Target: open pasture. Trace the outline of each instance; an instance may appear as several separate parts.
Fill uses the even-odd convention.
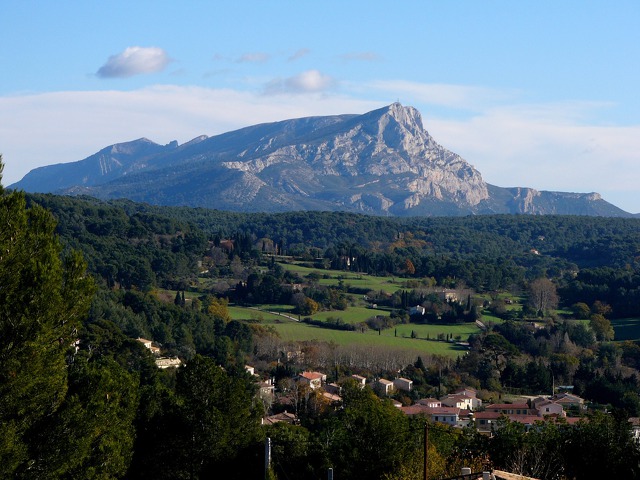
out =
[[[615,332],[614,340],[618,341],[631,340],[640,340],[640,318],[627,318],[623,319],[610,320]]]
[[[448,336],[453,339],[459,337],[460,341],[466,341],[470,334],[480,332],[474,324],[448,325],[434,325],[400,324],[380,332],[368,329],[353,331],[346,331],[322,328],[297,321],[287,316],[286,312],[266,311],[244,307],[230,306],[229,311],[233,319],[260,320],[262,324],[272,326],[278,333],[283,340],[298,341],[313,341],[330,342],[340,345],[366,345],[405,349],[421,354],[432,354],[456,357],[464,353],[465,349],[454,342],[436,341],[439,335],[444,338]],[[332,316],[341,316],[336,314],[350,311],[342,312],[322,312]],[[347,316],[342,319],[347,323]],[[416,338],[411,338],[414,331]]]
[[[403,279],[396,277],[383,277],[373,276],[361,273],[336,270],[324,270],[307,267],[296,264],[282,263],[280,265],[286,270],[297,273],[303,277],[313,273],[319,275],[318,284],[326,286],[332,286],[337,287],[342,281],[345,286],[366,290],[383,291],[391,294],[403,288]]]

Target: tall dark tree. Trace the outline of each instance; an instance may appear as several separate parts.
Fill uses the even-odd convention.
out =
[[[188,478],[201,478],[226,465],[234,465],[234,471],[239,472],[239,464],[245,461],[244,467],[251,469],[250,458],[242,458],[243,452],[250,450],[260,438],[259,429],[261,411],[257,410],[253,401],[254,393],[250,382],[240,377],[231,377],[211,359],[197,355],[178,373],[176,391],[181,406],[179,413],[183,429],[180,435],[181,443],[187,447],[187,451],[179,455],[186,463],[184,467],[189,474]]]
[[[78,336],[77,332],[82,318],[87,312],[93,292],[93,282],[85,273],[85,265],[79,253],[69,253],[63,261],[61,257],[62,249],[54,233],[55,221],[49,212],[38,206],[27,208],[24,194],[20,192],[7,192],[0,188],[0,366],[0,478],[11,478],[32,459],[29,442],[29,432],[37,430],[39,423],[57,411],[66,396],[68,371],[65,358]],[[0,157],[0,180],[3,165]]]

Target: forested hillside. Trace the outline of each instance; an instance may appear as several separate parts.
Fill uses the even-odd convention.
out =
[[[404,219],[331,212],[303,212],[276,214],[242,214],[202,209],[159,207],[122,201],[104,203],[93,199],[40,195],[31,195],[31,199],[51,210],[59,220],[58,230],[65,244],[82,250],[92,270],[110,282],[117,280],[127,286],[134,284],[143,289],[152,285],[175,288],[196,275],[195,264],[208,254],[208,241],[218,246],[222,239],[231,239],[235,246],[234,255],[244,260],[264,254],[295,255],[318,265],[377,275],[406,275],[407,259],[413,266],[410,276],[416,278],[432,277],[444,285],[453,279],[481,292],[521,289],[523,283],[542,277],[553,279],[561,293],[561,302],[568,307],[581,301],[591,306],[597,299],[611,306],[610,318],[622,318],[637,315],[636,305],[640,302],[640,219],[594,217],[509,215]]]
[[[541,394],[562,383],[589,401],[590,412],[579,425],[547,423],[530,433],[507,423],[490,439],[472,430],[433,425],[429,455],[433,478],[457,475],[461,466],[508,469],[519,463],[523,472],[556,479],[591,478],[596,475],[638,478],[640,452],[630,436],[629,417],[640,416],[640,342],[616,341],[611,320],[640,317],[640,219],[557,216],[483,216],[444,218],[391,218],[329,212],[247,214],[48,195],[26,195],[3,191],[0,200],[2,223],[0,274],[2,280],[0,410],[0,473],[7,478],[205,478],[226,468],[240,478],[263,478],[265,437],[270,437],[274,448],[270,478],[326,478],[326,470],[333,467],[340,479],[421,479],[425,418],[408,416],[369,388],[359,389],[347,378],[356,373],[370,380],[399,374],[414,381],[413,392],[393,395],[404,406],[426,397],[438,397],[464,385],[475,388],[486,402],[509,398],[513,394]],[[241,320],[231,318],[230,306],[289,305],[300,318],[322,311],[340,313],[366,294],[388,311],[383,323],[368,321],[357,327],[391,331],[403,324],[472,324],[485,316],[496,319],[468,339],[467,351],[456,358],[427,355],[414,358],[393,372],[381,352],[352,350],[320,342],[285,342],[259,315]],[[319,282],[328,270],[401,278],[403,287],[394,293],[363,292],[342,282],[329,285]],[[294,385],[291,380],[298,372],[326,367],[329,381],[342,384],[341,409]],[[160,369],[139,336],[161,346],[163,356],[180,359],[184,367]],[[296,412],[297,424],[262,425],[261,418],[287,410]],[[439,299],[435,292],[445,289],[468,293],[459,304]],[[275,397],[267,401],[259,393],[260,381],[275,381]],[[314,270],[305,277],[286,268],[288,261]],[[420,302],[426,309],[424,318],[410,316],[407,308]],[[344,322],[318,322],[323,328],[346,328]],[[246,372],[248,363],[260,368],[258,380]],[[534,459],[541,456],[549,459],[544,470]]]

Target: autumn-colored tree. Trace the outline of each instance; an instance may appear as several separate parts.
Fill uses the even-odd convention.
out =
[[[598,300],[595,300],[592,306],[592,311],[597,314],[601,314],[601,315],[605,316],[609,315],[612,311],[612,307],[606,303]]]
[[[229,300],[226,298],[218,298],[216,297],[211,299],[208,308],[208,312],[217,319],[222,320],[227,324],[231,319],[228,308]]]
[[[590,316],[590,326],[595,335],[597,340],[602,341],[606,341],[613,340],[615,333],[610,321],[601,314],[595,313]]]
[[[406,274],[410,275],[414,275],[416,271],[415,267],[413,263],[410,259],[407,258],[405,261],[404,267]]]

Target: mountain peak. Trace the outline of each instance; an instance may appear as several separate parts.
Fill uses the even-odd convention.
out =
[[[394,102],[394,103],[379,109],[370,112],[364,115],[364,117],[381,120],[392,120],[396,123],[410,129],[424,129],[423,125],[421,115],[414,107],[404,106],[398,102]]]
[[[488,185],[477,170],[463,158],[436,143],[424,127],[420,113],[415,108],[395,103],[361,115],[351,114],[293,119],[251,126],[211,137],[201,136],[180,146],[175,141],[163,146],[144,138],[108,147],[81,161],[41,168],[31,172],[15,186],[27,191],[76,193],[81,192],[101,198],[121,198],[161,205],[185,205],[233,211],[339,210],[384,215],[458,215],[500,213],[570,214],[624,216],[625,212],[609,204],[594,194],[580,195],[557,192],[536,192],[530,189],[509,189]]]
[[[407,125],[417,125],[421,128],[423,128],[422,119],[420,114],[416,108],[409,106],[403,107],[399,102],[395,102],[387,107],[388,115],[393,118],[400,123]]]

